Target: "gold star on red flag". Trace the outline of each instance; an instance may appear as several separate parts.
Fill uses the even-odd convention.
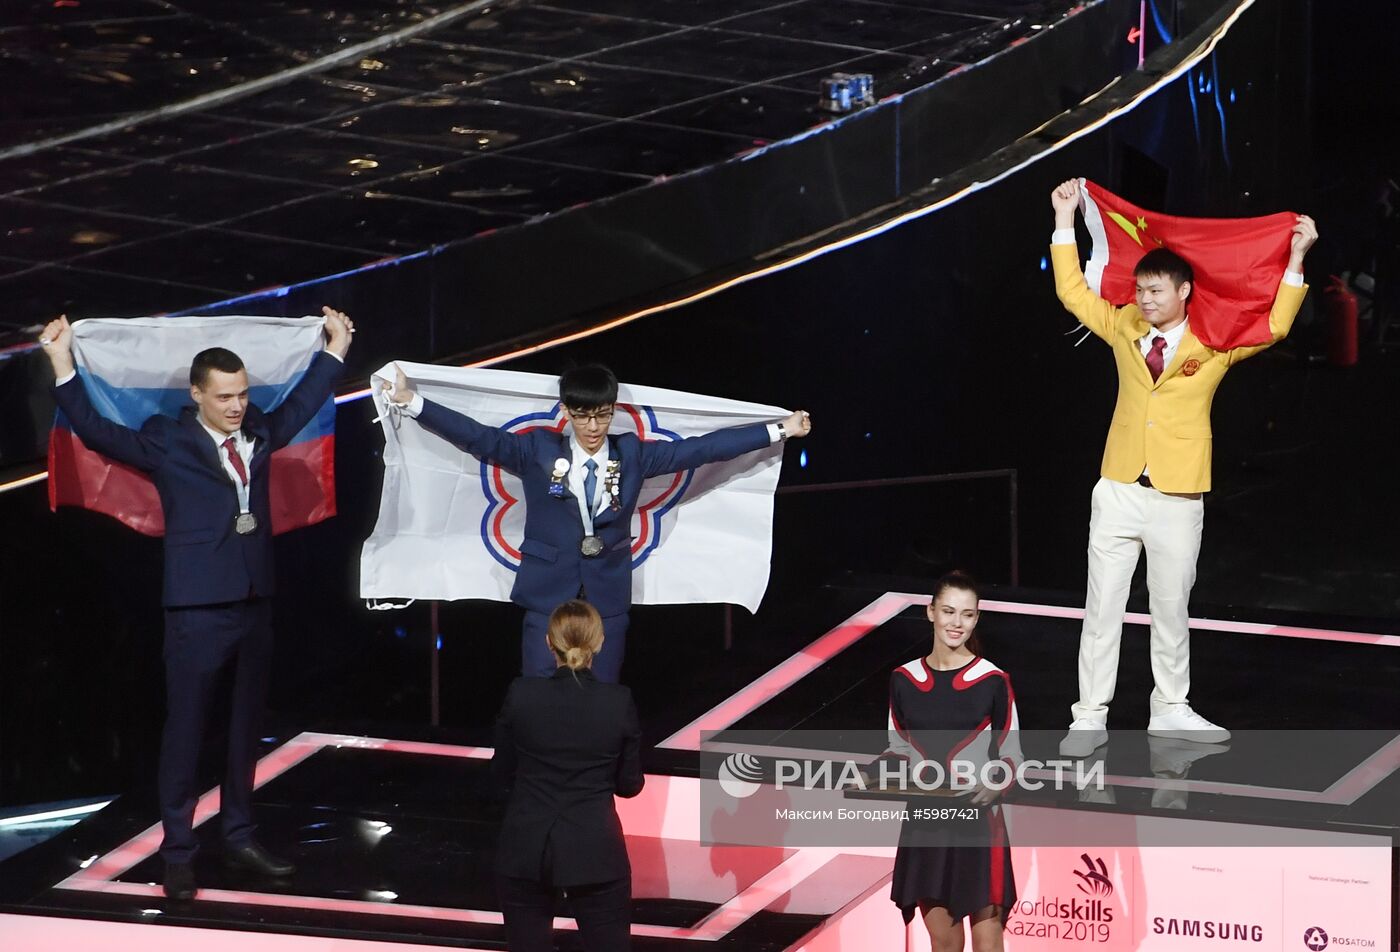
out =
[[[1119,213],[1110,211],[1108,216],[1132,238],[1132,240],[1140,246],[1144,243],[1138,233],[1139,228],[1146,230],[1146,223],[1140,216],[1136,225]]]

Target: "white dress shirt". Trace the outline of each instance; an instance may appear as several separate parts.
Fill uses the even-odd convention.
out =
[[[590,456],[576,440],[568,439],[571,450],[570,467],[567,477],[570,490],[579,502],[581,515],[585,529],[591,526],[591,520],[584,509],[585,503],[594,517],[602,511],[605,504],[610,505],[611,501],[607,494],[605,485],[609,458],[609,445],[606,438],[596,452]],[[590,459],[596,464],[595,479],[595,491],[591,500],[585,500],[584,488],[587,471],[586,464]]]
[[[1137,342],[1144,358],[1149,354],[1157,338],[1165,338],[1165,344],[1162,354],[1163,361],[1162,365],[1163,371],[1170,366],[1175,356],[1188,325],[1189,320],[1182,320],[1167,331],[1163,331],[1153,328]]]
[[[232,482],[238,494],[240,509],[242,513],[250,512],[249,503],[252,474],[251,463],[256,440],[246,435],[241,428],[234,433],[228,434],[210,427],[202,417],[198,417],[200,425],[215,443],[217,456],[225,473]],[[235,449],[241,460],[249,482],[246,486],[234,467],[224,447],[224,442],[231,437],[235,440]]]

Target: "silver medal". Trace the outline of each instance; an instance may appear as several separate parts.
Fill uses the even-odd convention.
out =
[[[239,513],[235,521],[235,529],[238,534],[243,535],[247,535],[253,533],[257,528],[257,521],[255,515],[250,512]]]
[[[603,552],[604,546],[602,539],[596,535],[585,535],[581,541],[581,552],[584,557],[595,557]]]

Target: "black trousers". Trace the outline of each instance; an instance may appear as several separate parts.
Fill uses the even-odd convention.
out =
[[[158,791],[164,835],[160,853],[167,863],[189,863],[198,848],[192,821],[199,794],[197,768],[209,710],[223,671],[232,666],[233,676],[226,770],[221,787],[220,815],[224,842],[235,848],[250,845],[254,831],[251,802],[259,730],[269,682],[272,652],[271,601],[263,597],[229,604],[166,609],[164,655],[166,679],[167,713],[163,731],[158,776]]]
[[[559,888],[535,880],[497,876],[498,893],[504,918],[508,947],[512,952],[551,952],[554,948],[552,925],[557,900],[562,895],[566,900],[563,912],[576,920],[584,948],[589,952],[626,952],[630,950],[631,894],[631,877],[601,883]]]

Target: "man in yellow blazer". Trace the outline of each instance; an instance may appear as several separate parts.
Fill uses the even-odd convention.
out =
[[[1217,388],[1228,368],[1285,338],[1306,294],[1301,265],[1318,234],[1311,219],[1302,215],[1293,229],[1290,259],[1269,318],[1270,342],[1218,352],[1192,335],[1188,310],[1194,276],[1186,260],[1164,247],[1149,251],[1135,268],[1136,302],[1117,308],[1091,291],[1081,270],[1075,238],[1075,212],[1081,201],[1079,179],[1060,184],[1051,195],[1056,220],[1051,249],[1058,299],[1083,325],[1111,346],[1120,383],[1098,481],[1092,493],[1086,607],[1079,652],[1079,700],[1072,708],[1072,723],[1059,748],[1064,756],[1085,757],[1106,741],[1107,713],[1116,682],[1123,619],[1132,578],[1141,551],[1146,548],[1150,615],[1150,654],[1154,681],[1148,734],[1209,743],[1227,741],[1229,732],[1196,713],[1189,705],[1189,597],[1195,578],[1203,521],[1203,494],[1210,489],[1211,446],[1210,407]]]

